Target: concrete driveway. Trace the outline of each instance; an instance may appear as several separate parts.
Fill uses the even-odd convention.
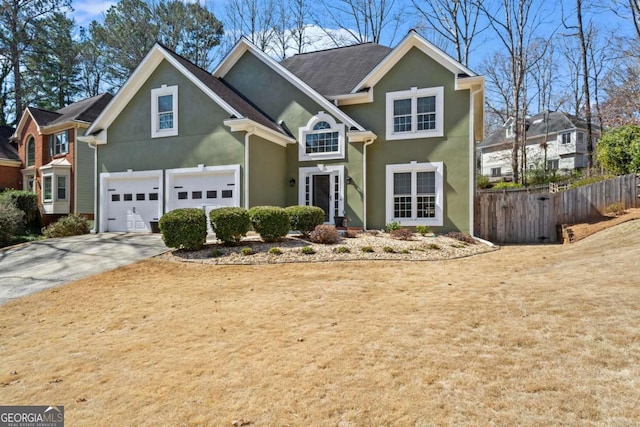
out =
[[[125,233],[101,233],[38,241],[0,251],[0,305],[13,299],[132,263],[136,261],[157,255],[167,250],[159,234]]]

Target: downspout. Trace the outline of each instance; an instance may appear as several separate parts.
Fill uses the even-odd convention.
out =
[[[93,178],[94,182],[93,186],[94,194],[93,209],[94,215],[93,228],[90,232],[93,234],[97,234],[98,230],[97,225],[98,222],[97,219],[99,216],[97,210],[98,209],[97,204],[98,193],[97,188],[97,174],[98,172],[97,167],[98,163],[97,152],[97,143],[94,141],[93,143],[89,142],[88,146],[94,150],[94,171]]]
[[[250,138],[255,132],[255,125],[245,134],[245,148],[244,171],[244,207],[249,210],[249,156]]]
[[[470,111],[472,120],[470,120],[470,187],[470,198],[469,221],[469,234],[474,237],[475,207],[476,179],[475,167],[476,169],[475,160],[475,141],[474,137],[475,132],[474,128],[475,124],[474,103],[476,94],[480,93],[484,89],[481,85],[477,90],[471,90],[470,99]]]
[[[375,139],[371,138],[366,140],[363,147],[363,229],[367,231],[367,155],[366,157],[367,151],[367,146],[372,144]]]

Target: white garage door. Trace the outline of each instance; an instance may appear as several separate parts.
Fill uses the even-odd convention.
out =
[[[106,188],[104,204],[106,208],[106,219],[103,223],[104,231],[133,232],[151,232],[150,221],[158,221],[160,209],[161,195],[159,177],[154,176],[109,178],[105,180]]]
[[[234,165],[226,167],[209,167],[167,170],[167,211],[179,208],[199,208],[204,210],[207,216],[213,208],[239,206],[240,197],[239,180],[239,167]]]

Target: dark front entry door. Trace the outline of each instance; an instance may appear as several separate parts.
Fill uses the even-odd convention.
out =
[[[325,222],[329,222],[330,216],[329,214],[330,210],[330,175],[313,175],[313,197],[312,204],[323,209],[325,213]]]

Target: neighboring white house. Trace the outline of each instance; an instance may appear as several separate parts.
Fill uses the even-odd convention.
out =
[[[585,168],[588,162],[587,145],[587,129],[585,120],[563,112],[546,111],[527,118],[526,133],[527,170],[544,169],[561,173],[568,173],[575,169]],[[488,136],[484,141],[477,145],[477,153],[480,164],[480,174],[489,177],[490,181],[510,180],[512,176],[511,156],[514,135],[513,130],[514,120],[511,118],[497,131]],[[600,135],[600,129],[594,125],[593,130],[593,150]]]

